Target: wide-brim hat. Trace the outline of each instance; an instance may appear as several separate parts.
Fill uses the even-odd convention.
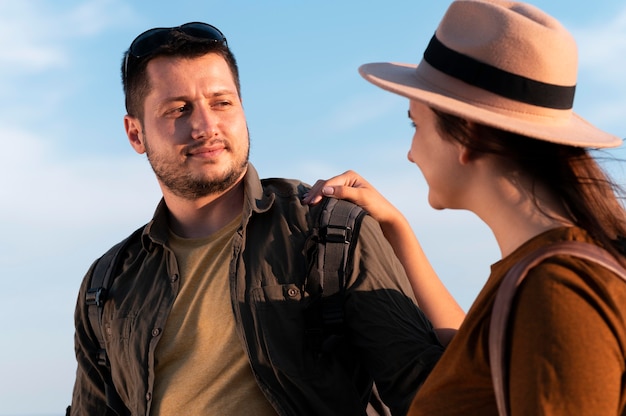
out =
[[[619,146],[623,140],[597,128],[572,111],[577,74],[577,46],[572,36],[557,20],[535,7],[524,3],[502,0],[457,0],[450,5],[418,65],[386,62],[365,64],[359,68],[360,74],[368,81],[384,89],[411,99],[417,100],[435,109],[479,123],[538,139],[573,146],[599,148]]]

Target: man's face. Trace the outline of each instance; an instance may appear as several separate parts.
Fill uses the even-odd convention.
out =
[[[231,72],[225,60],[217,54],[209,54],[196,58],[158,57],[149,62],[147,68],[150,90],[144,101],[144,119],[140,120],[129,116],[125,116],[125,125],[130,142],[138,153],[146,153],[165,195],[169,192],[179,197],[192,200],[209,195],[222,193],[243,177],[247,166],[249,150],[249,137],[243,107]]]

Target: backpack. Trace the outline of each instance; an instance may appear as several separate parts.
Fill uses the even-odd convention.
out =
[[[306,285],[307,292],[314,293],[314,299],[305,312],[305,333],[311,347],[315,353],[321,354],[330,352],[337,341],[342,335],[343,327],[343,297],[345,290],[345,275],[351,252],[351,241],[357,236],[361,221],[366,213],[361,207],[350,202],[333,198],[325,198],[319,215],[315,220],[309,240],[313,242],[313,249],[307,252],[308,275]],[[97,356],[98,364],[107,368],[111,365],[107,357],[101,325],[102,314],[108,291],[114,278],[114,271],[118,269],[120,253],[124,252],[129,242],[144,231],[142,226],[123,241],[115,245],[100,258],[95,265],[89,288],[86,293],[89,320],[100,346]],[[105,392],[108,406],[121,416],[127,414],[127,410],[116,392],[112,382],[105,383]],[[391,415],[389,410],[382,402],[374,385],[366,413],[370,415]]]

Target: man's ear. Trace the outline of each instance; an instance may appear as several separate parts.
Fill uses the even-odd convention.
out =
[[[140,121],[138,118],[126,115],[124,117],[124,127],[128,138],[131,145],[137,153],[142,154],[146,152],[144,141],[144,135],[142,126]]]

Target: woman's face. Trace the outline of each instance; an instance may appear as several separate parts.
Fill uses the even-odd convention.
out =
[[[437,128],[437,117],[430,107],[414,100],[410,100],[409,116],[414,126],[414,132],[411,147],[408,153],[408,159],[419,167],[429,187],[428,201],[431,206],[436,209],[450,208],[454,209],[463,208],[462,199],[464,192],[464,176],[461,161],[461,153],[463,146],[456,141],[444,139]]]

